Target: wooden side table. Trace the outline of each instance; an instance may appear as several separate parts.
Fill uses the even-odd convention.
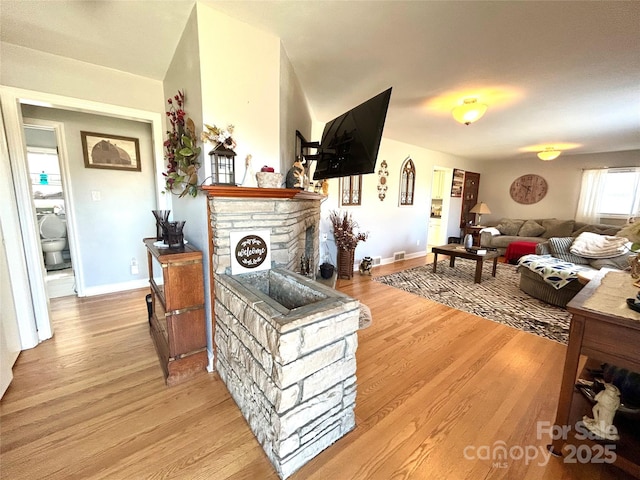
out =
[[[204,303],[204,288],[202,258],[202,252],[189,245],[179,250],[157,247],[154,239],[143,239],[147,248],[150,288],[152,299],[152,314],[150,320],[150,332],[154,342],[167,385],[171,386],[188,379],[197,374],[205,372],[208,360]]]
[[[574,436],[578,433],[576,425],[585,414],[592,418],[591,404],[574,387],[579,373],[578,368],[581,355],[602,363],[607,363],[640,373],[640,315],[626,307],[626,298],[637,294],[637,288],[633,287],[630,275],[626,273],[603,268],[567,305],[567,310],[572,313],[568,347],[564,367],[558,406],[555,422],[558,431],[564,428],[568,436],[556,435],[549,447],[552,453],[561,457],[562,448],[569,436]],[[620,433],[621,438],[618,442],[604,441],[599,443],[615,445],[615,465],[640,479],[640,434],[637,423],[617,414],[614,423]],[[596,455],[597,445],[593,440],[581,440],[592,447],[591,451]],[[609,280],[621,279],[620,275],[629,277],[619,285]],[[614,275],[605,280],[605,275]]]

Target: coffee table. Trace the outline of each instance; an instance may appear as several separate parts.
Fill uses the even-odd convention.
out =
[[[436,273],[438,254],[448,255],[450,259],[450,267],[455,267],[455,259],[459,257],[476,261],[475,277],[474,279],[475,283],[481,283],[483,263],[486,260],[493,260],[492,276],[495,277],[496,273],[497,261],[500,255],[497,251],[489,251],[485,254],[477,254],[469,252],[461,245],[457,244],[448,244],[446,245],[432,248],[432,252],[434,253],[433,272]]]

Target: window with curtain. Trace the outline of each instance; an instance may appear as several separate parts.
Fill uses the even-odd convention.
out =
[[[602,218],[626,219],[640,215],[640,167],[630,167],[628,168],[588,169],[583,172],[581,189],[576,216],[576,220],[589,223],[600,223]]]
[[[414,198],[415,176],[416,172],[414,163],[410,157],[405,160],[402,166],[401,174],[400,197],[400,205],[413,205]]]
[[[342,185],[341,186],[341,202],[342,206],[346,206],[361,205],[361,197],[362,175],[355,175],[353,176],[345,177],[341,178]]]

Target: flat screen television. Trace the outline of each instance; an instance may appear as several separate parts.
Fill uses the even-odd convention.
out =
[[[372,173],[374,172],[392,88],[385,91],[346,112],[327,123],[324,129],[318,152],[314,157],[317,161],[316,168],[313,176],[314,180]]]

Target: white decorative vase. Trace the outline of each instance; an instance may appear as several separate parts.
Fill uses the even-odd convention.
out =
[[[464,243],[464,247],[467,249],[471,248],[473,245],[473,236],[470,234],[466,234],[463,241]]]

